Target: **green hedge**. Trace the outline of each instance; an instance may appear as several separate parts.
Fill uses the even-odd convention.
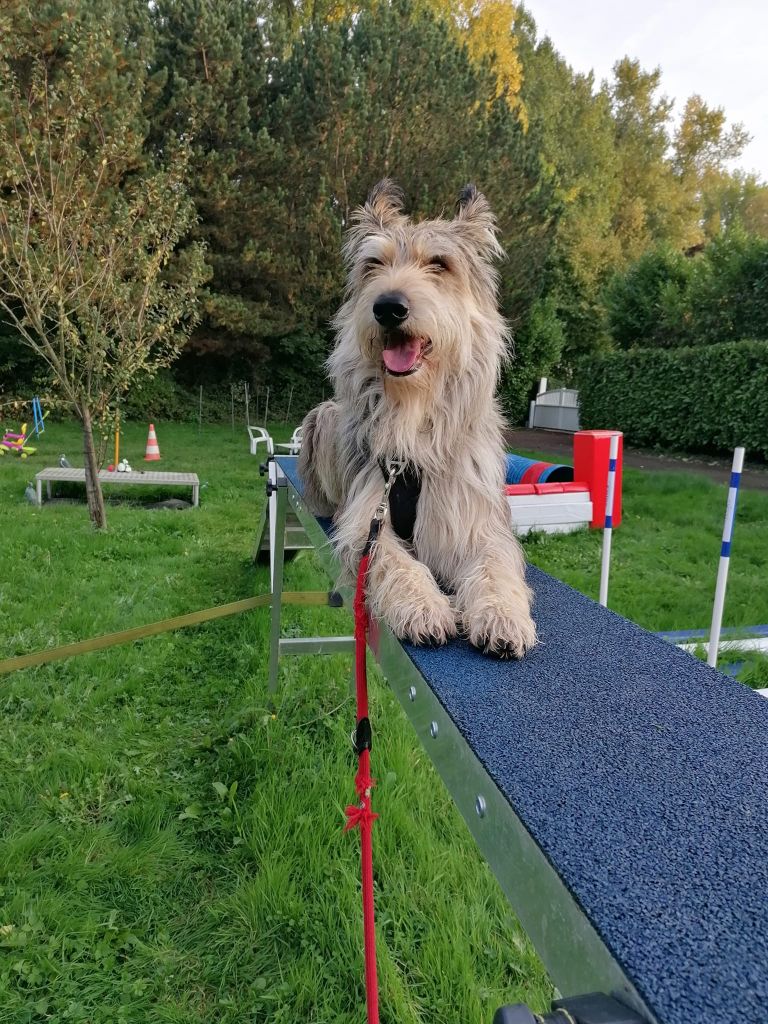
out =
[[[610,428],[622,430],[629,444],[693,451],[729,451],[742,444],[751,456],[761,455],[768,458],[768,341],[741,341],[697,348],[638,350],[610,353],[583,359],[577,370],[582,425],[585,429]]]

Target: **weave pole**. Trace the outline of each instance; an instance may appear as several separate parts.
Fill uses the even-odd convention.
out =
[[[734,452],[722,539],[708,648],[707,663],[713,667],[717,665],[721,628],[729,568],[731,543],[733,535],[737,502],[745,454],[745,447],[736,447]]]
[[[607,484],[604,530],[603,537],[599,599],[600,606],[607,607],[609,574],[610,569],[615,483],[618,456],[619,434],[613,434],[610,439],[609,456],[609,468]]]

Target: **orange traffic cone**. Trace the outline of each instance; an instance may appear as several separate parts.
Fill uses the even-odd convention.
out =
[[[160,452],[155,431],[154,425],[150,423],[144,461],[157,461],[161,459]]]

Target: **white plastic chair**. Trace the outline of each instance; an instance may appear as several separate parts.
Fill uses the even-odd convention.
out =
[[[277,444],[277,447],[281,449],[285,449],[289,455],[298,455],[300,452],[302,444],[303,434],[302,427],[298,426],[293,433],[290,442]]]
[[[258,455],[258,445],[263,443],[266,447],[266,451],[268,456],[274,455],[274,443],[271,437],[265,428],[261,427],[248,426],[247,429],[250,439],[250,454],[254,455]]]

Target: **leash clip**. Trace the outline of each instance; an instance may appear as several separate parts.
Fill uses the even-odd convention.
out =
[[[405,469],[406,463],[395,459],[391,459],[387,461],[385,473],[386,479],[383,495],[381,500],[377,506],[374,515],[374,520],[383,523],[388,511],[388,501],[390,492],[397,476],[401,474]]]

